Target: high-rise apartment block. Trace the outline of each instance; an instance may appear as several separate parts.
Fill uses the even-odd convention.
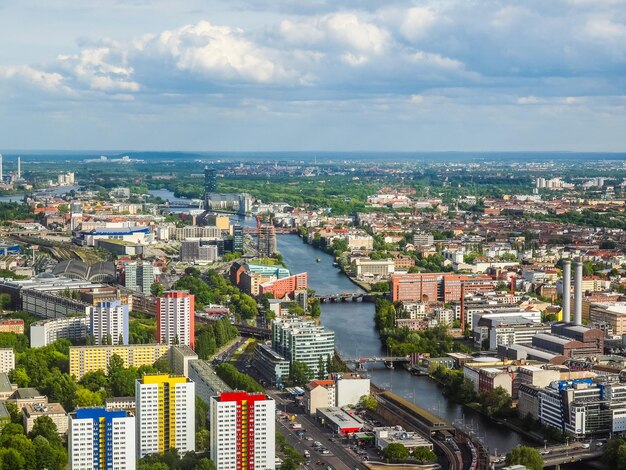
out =
[[[205,167],[204,172],[204,185],[205,193],[210,193],[217,192],[217,170],[207,167]]]
[[[93,344],[98,345],[108,344],[113,345],[128,344],[129,332],[129,306],[121,303],[120,301],[113,301],[111,302],[100,302],[96,306],[88,308],[90,320],[90,337]]]
[[[276,319],[272,324],[272,348],[281,355],[289,360],[290,362],[297,361],[307,364],[313,371],[317,373],[320,357],[325,364],[326,358],[334,356],[334,332],[326,329],[322,326],[318,325],[313,321],[309,321],[288,318],[286,319]]]
[[[141,379],[136,380],[137,444],[137,453],[140,458],[152,454],[161,454],[175,448],[181,454],[195,451],[195,383],[183,376],[157,375],[146,375]]]
[[[103,408],[82,408],[69,415],[68,442],[69,466],[70,470],[132,470],[136,469],[135,458],[135,417],[126,411],[108,411]]]
[[[268,224],[263,224],[259,226],[258,239],[258,251],[260,256],[264,256],[268,257],[273,255],[277,250],[275,226]]]
[[[211,398],[210,405],[211,440],[211,458],[219,470],[233,470],[248,469],[271,470],[275,469],[275,401],[264,394],[249,394],[245,392],[228,392]]]
[[[194,329],[194,302],[195,300],[193,295],[180,291],[171,291],[158,298],[157,319],[157,338],[161,343],[169,345],[187,345],[194,349],[195,342]]]
[[[129,289],[142,292],[146,294],[150,294],[150,289],[155,280],[154,268],[152,264],[146,261],[141,262],[128,262],[123,265],[124,286]]]
[[[239,225],[235,225],[233,228],[233,244],[232,248],[233,252],[237,252],[242,253],[244,252],[244,232],[243,227]]]

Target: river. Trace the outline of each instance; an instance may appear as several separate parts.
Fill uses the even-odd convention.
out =
[[[452,422],[463,422],[477,434],[491,451],[506,452],[516,445],[525,443],[523,437],[505,427],[497,425],[472,410],[446,400],[437,384],[427,377],[417,377],[411,375],[403,369],[390,370],[381,365],[368,365],[368,370],[373,382]],[[322,304],[321,323],[335,332],[336,348],[345,357],[379,356],[386,354],[382,347],[374,325],[374,305],[370,303],[340,303],[336,304]],[[348,292],[363,292],[360,288],[354,284],[333,265],[333,257],[304,243],[297,235],[280,235],[278,239],[278,247],[288,268],[295,273],[308,271],[310,287],[320,294],[328,294]]]

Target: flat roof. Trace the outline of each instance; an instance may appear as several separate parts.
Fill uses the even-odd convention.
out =
[[[340,408],[336,407],[324,407],[322,408],[317,408],[317,412],[322,415],[331,422],[338,427],[342,429],[347,428],[357,428],[359,429],[363,427],[363,423],[347,413]]]

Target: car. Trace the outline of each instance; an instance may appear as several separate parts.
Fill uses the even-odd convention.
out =
[[[580,446],[584,449],[586,449],[590,448],[590,444],[588,443],[584,443]]]
[[[542,449],[539,451],[541,455],[546,455],[550,453],[550,450],[546,449]]]
[[[596,447],[602,447],[603,445],[603,443],[601,442],[596,442]]]
[[[320,452],[320,453],[324,455],[329,455],[330,453],[331,452],[326,449],[325,449]]]
[[[309,436],[307,436],[306,439],[308,441],[313,441],[313,438]]]

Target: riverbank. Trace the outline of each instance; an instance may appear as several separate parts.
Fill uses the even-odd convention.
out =
[[[388,369],[382,364],[369,363],[363,373],[370,376],[371,382],[382,390],[389,390],[422,408],[452,423],[466,423],[466,427],[471,428],[491,449],[506,452],[517,445],[523,445],[527,443],[526,437],[512,431],[506,427],[495,424],[480,414],[470,409],[446,399],[435,382],[426,377],[420,377]],[[374,322],[374,304],[366,302],[322,303],[320,321],[322,325],[335,332],[335,347],[340,355],[345,358],[374,357],[388,356],[388,352],[380,340]],[[279,235],[277,239],[278,247],[288,268],[294,272],[308,272],[309,286],[321,295],[337,295],[344,292],[354,292],[363,293],[363,290],[351,281],[333,265],[333,257],[327,253],[303,242],[301,238],[289,235]],[[246,219],[243,223],[253,223]],[[317,258],[322,259],[318,264]]]

